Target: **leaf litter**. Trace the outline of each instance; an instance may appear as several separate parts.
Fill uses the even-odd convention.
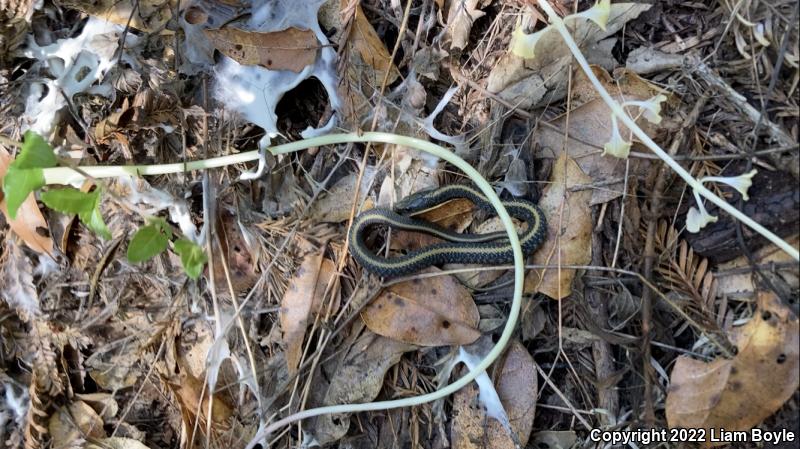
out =
[[[749,255],[713,247],[707,253],[684,235],[687,192],[672,178],[657,182],[660,164],[634,140],[627,161],[602,154],[615,128],[610,113],[553,32],[538,43],[533,59],[508,51],[518,25],[525,34],[543,30],[545,14],[531,5],[491,0],[413,2],[376,1],[195,1],[12,2],[0,14],[1,178],[25,130],[40,132],[63,164],[84,165],[175,163],[250,150],[342,129],[391,131],[449,145],[487,176],[500,194],[537,200],[548,216],[548,240],[529,262],[519,338],[489,371],[448,400],[399,411],[317,417],[274,437],[273,447],[348,447],[358,440],[370,447],[571,447],[589,442],[589,428],[709,427],[781,429],[797,421],[797,266],[767,245]],[[451,167],[398,145],[384,144],[318,149],[207,172],[109,180],[22,196],[16,220],[3,208],[0,231],[0,438],[9,447],[245,447],[260,427],[280,416],[317,406],[416,396],[448,383],[457,365],[475,366],[507,320],[511,285],[508,269],[446,265],[387,286],[375,281],[348,257],[344,238],[353,211],[389,206],[419,190],[466,181]],[[667,95],[660,123],[649,123],[645,109],[626,108],[648,133],[698,176],[716,176],[731,161],[749,161],[771,174],[787,170],[774,156],[796,154],[770,144],[776,129],[796,138],[797,59],[789,5],[751,1],[736,8],[723,1],[700,9],[681,4],[613,3],[605,31],[582,17],[567,22],[604,86],[620,101],[643,101]],[[420,217],[460,232],[493,232],[498,223],[462,200],[423,213]],[[434,244],[430,236],[393,231],[369,232],[372,248],[396,254]],[[688,126],[684,119],[705,90],[733,85],[741,98],[720,90]],[[715,67],[718,83],[682,70],[681,64],[699,56]],[[759,134],[741,108],[742,97],[757,111],[765,97],[769,112]],[[644,314],[648,285],[656,287],[653,315]],[[793,40],[776,72],[781,37]],[[756,153],[747,156],[744,136],[753,134]],[[564,16],[584,5],[553,4]],[[655,267],[646,283],[633,274],[644,274],[650,259]],[[648,213],[655,197],[663,199],[655,217]],[[91,230],[106,230],[116,238],[106,242]],[[768,80],[775,72],[778,80],[766,95]],[[642,231],[655,219],[655,236]],[[79,214],[73,221],[55,211]],[[770,207],[796,208],[796,201]],[[594,265],[603,270],[565,268]]]

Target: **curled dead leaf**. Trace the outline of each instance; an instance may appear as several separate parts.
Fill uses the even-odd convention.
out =
[[[666,402],[666,414],[669,427],[718,429],[722,428],[732,431],[744,431],[749,430],[779,409],[796,391],[800,382],[800,327],[797,316],[772,293],[763,292],[758,295],[758,309],[750,321],[744,325],[733,329],[730,338],[739,350],[732,359],[718,358],[708,363],[683,356],[678,357],[670,376],[670,382]]]

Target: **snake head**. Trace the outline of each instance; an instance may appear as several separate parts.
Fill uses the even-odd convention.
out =
[[[394,209],[397,213],[404,214],[408,214],[429,207],[431,200],[431,194],[438,189],[435,188],[431,188],[418,191],[413,194],[406,197],[394,205]]]

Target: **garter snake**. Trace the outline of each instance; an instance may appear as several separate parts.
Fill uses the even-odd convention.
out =
[[[393,278],[414,273],[430,266],[446,263],[486,264],[493,265],[513,262],[512,249],[505,232],[482,234],[462,234],[450,231],[432,223],[407,216],[425,210],[449,200],[459,198],[466,198],[483,210],[494,212],[493,207],[479,190],[467,185],[457,184],[418,192],[398,202],[394,210],[383,208],[374,208],[363,212],[354,219],[349,236],[349,250],[358,263],[369,272],[387,278]],[[449,241],[439,243],[398,256],[386,258],[377,255],[368,248],[365,237],[367,229],[378,225],[430,234]],[[504,206],[510,215],[525,222],[528,228],[519,236],[523,254],[528,255],[534,252],[544,239],[546,232],[546,221],[541,209],[534,203],[521,199],[503,200]]]

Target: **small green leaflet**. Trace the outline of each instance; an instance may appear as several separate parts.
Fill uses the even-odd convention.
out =
[[[111,239],[111,233],[104,222],[99,210],[101,189],[97,189],[90,193],[85,193],[73,188],[69,187],[60,189],[51,189],[41,194],[41,200],[50,208],[63,213],[73,214],[77,214],[80,220],[91,230],[105,239]]]
[[[31,131],[27,131],[24,136],[24,141],[20,152],[16,159],[11,163],[3,179],[3,191],[7,200],[8,211],[11,218],[16,218],[17,210],[25,200],[31,192],[39,189],[45,185],[44,175],[42,169],[57,166],[57,159],[50,145],[39,135]]]
[[[128,245],[127,256],[128,260],[133,263],[138,263],[148,260],[164,251],[167,247],[172,234],[171,228],[163,218],[153,218],[149,224],[139,229],[133,237]]]
[[[43,168],[53,167],[57,165],[57,160],[51,146],[39,135],[31,131],[26,131],[20,153],[11,165],[20,169]]]
[[[187,239],[179,239],[174,244],[174,251],[180,256],[181,262],[185,271],[190,278],[197,279],[200,275],[204,266],[207,261],[207,257],[201,247]]]
[[[7,203],[8,212],[11,219],[15,219],[19,208],[22,204],[32,192],[39,189],[45,185],[45,183],[42,169],[19,169],[12,163],[9,167],[3,179],[3,190]]]

